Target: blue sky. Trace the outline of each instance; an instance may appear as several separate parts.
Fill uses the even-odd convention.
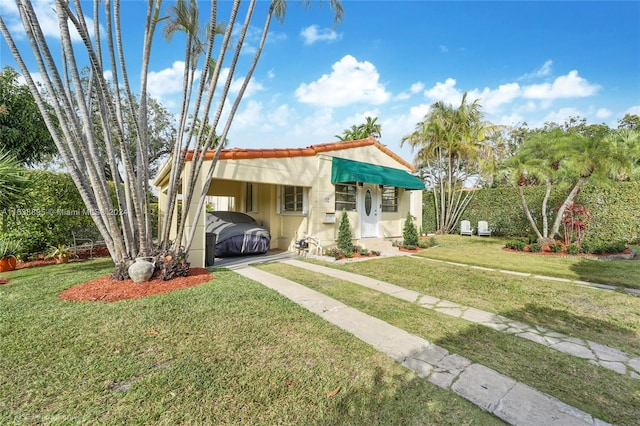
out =
[[[468,92],[471,100],[479,98],[486,119],[496,124],[512,125],[527,122],[530,127],[539,127],[546,121],[562,122],[570,116],[584,117],[591,123],[605,123],[614,128],[625,113],[640,114],[640,1],[577,1],[501,2],[369,1],[344,0],[345,19],[335,28],[327,2],[315,3],[307,10],[296,2],[290,3],[284,25],[273,21],[268,41],[247,94],[244,98],[229,136],[229,147],[254,148],[302,147],[336,140],[335,136],[353,125],[362,123],[367,115],[378,117],[382,130],[381,142],[411,163],[415,155],[408,146],[400,147],[402,137],[411,132],[436,100],[458,105],[463,92]],[[183,46],[177,39],[169,43],[159,37],[155,41],[149,92],[175,113],[181,83]],[[122,9],[126,28],[138,28],[146,1],[123,1]],[[138,65],[141,34],[130,30],[124,38],[133,76]],[[242,63],[246,65],[256,44],[267,2],[261,0]],[[13,1],[0,0],[3,17],[8,24],[15,22]],[[3,39],[0,43],[0,62],[2,66],[15,64]],[[44,17],[51,8],[51,0],[37,2]],[[222,21],[231,2],[224,1],[220,3]],[[20,47],[25,44],[16,33]],[[55,32],[52,28],[51,37],[55,42]],[[208,10],[207,2],[200,5]]]

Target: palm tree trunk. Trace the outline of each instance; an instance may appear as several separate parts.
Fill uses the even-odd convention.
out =
[[[540,232],[532,216],[527,203],[524,193],[523,186],[518,184],[518,192],[521,203],[527,219],[532,229],[535,233],[539,242],[542,243],[545,239]]]
[[[548,222],[547,207],[548,201],[550,197],[552,186],[551,179],[546,179],[546,189],[542,204],[542,211],[543,229],[542,234],[544,238],[549,238],[548,227]]]

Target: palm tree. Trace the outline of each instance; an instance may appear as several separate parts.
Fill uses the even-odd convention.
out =
[[[381,125],[376,123],[377,117],[373,118],[367,115],[365,123],[358,125],[354,125],[349,129],[345,129],[342,135],[335,135],[335,137],[341,141],[347,141],[365,139],[369,137],[373,137],[377,139],[381,138]]]
[[[606,132],[595,132],[587,131],[586,135],[570,126],[561,127],[550,123],[542,130],[530,132],[525,138],[516,155],[506,163],[506,173],[510,176],[510,180],[517,188],[526,217],[539,242],[545,245],[558,235],[565,211],[572,204],[579,192],[588,181],[603,182],[613,179],[620,179],[631,175],[635,164],[640,156],[638,145],[638,132],[630,129],[622,129]],[[540,212],[543,222],[541,230],[532,215],[524,194],[524,187],[542,184],[547,185]],[[568,183],[570,189],[555,215],[551,229],[548,224],[551,213],[547,205],[552,186],[562,182]]]
[[[18,161],[8,153],[0,151],[0,188],[3,188],[0,192],[0,215],[2,218],[2,230],[6,232],[6,218],[13,211],[22,207],[25,207],[29,198],[29,189],[33,183],[27,176],[24,169],[20,166]]]
[[[39,72],[43,79],[43,91],[36,85],[9,28],[0,15],[0,30],[24,77],[64,163],[70,172],[88,210],[95,212],[93,220],[104,239],[116,265],[115,276],[125,279],[127,267],[136,256],[154,254],[149,201],[149,153],[147,80],[154,35],[159,24],[167,20],[167,36],[181,30],[186,34],[183,94],[172,158],[173,164],[168,193],[168,213],[163,219],[160,245],[162,249],[175,252],[188,251],[194,236],[195,226],[183,240],[190,203],[196,189],[196,179],[204,162],[204,154],[218,136],[223,148],[232,121],[261,54],[272,18],[284,19],[287,1],[273,0],[266,15],[261,40],[238,94],[230,107],[227,122],[221,123],[222,112],[228,102],[231,83],[234,78],[245,36],[253,18],[256,1],[250,0],[235,48],[229,49],[231,36],[240,6],[240,0],[234,0],[228,22],[220,27],[217,15],[217,1],[212,1],[205,31],[200,31],[198,3],[194,0],[179,0],[171,10],[171,18],[161,16],[162,0],[151,0],[147,2],[141,60],[139,103],[131,90],[124,50],[120,0],[109,1],[93,0],[93,28],[88,28],[82,6],[87,3],[56,0],[54,9],[59,25],[63,61],[59,64],[54,59],[30,0],[15,0]],[[192,172],[185,178],[182,218],[175,241],[169,243],[168,232],[181,182],[179,177],[188,149],[194,152]],[[105,162],[116,181],[116,200],[110,198],[104,166]],[[87,56],[90,70],[89,83],[82,86],[80,58]],[[337,21],[341,19],[343,11],[339,0],[329,0]],[[81,36],[83,49],[72,43],[70,26]],[[200,120],[201,126],[192,126],[185,132],[189,113]],[[216,56],[214,52],[214,39],[224,28],[224,35]],[[206,179],[210,181],[221,149],[217,149]],[[230,71],[225,81],[220,80],[222,66],[227,58]],[[205,189],[199,194],[200,210],[194,213],[196,221],[204,205],[206,193]],[[109,88],[104,76],[106,70],[112,70],[113,88]],[[136,148],[131,156],[128,141],[134,141]],[[132,116],[137,125],[127,125]],[[196,79],[199,66],[203,77]],[[44,99],[51,103],[52,115]],[[116,211],[126,214],[115,216]],[[95,122],[96,110],[100,112]],[[218,106],[213,110],[214,100]],[[113,96],[122,93],[126,96]]]
[[[477,176],[480,171],[481,160],[490,154],[486,141],[489,134],[496,127],[482,120],[481,106],[478,99],[468,104],[467,93],[464,93],[460,104],[457,108],[439,101],[432,105],[424,120],[418,123],[414,132],[403,137],[401,144],[408,143],[413,148],[418,150],[416,157],[417,168],[424,170],[434,194],[437,233],[449,233],[457,224],[461,215],[473,196],[473,191],[463,191],[464,187],[468,180]]]

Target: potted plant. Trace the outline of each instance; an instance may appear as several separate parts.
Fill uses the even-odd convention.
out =
[[[67,263],[72,253],[72,248],[69,247],[63,244],[56,246],[51,246],[51,250],[49,254],[49,257],[54,259],[57,264]]]
[[[10,271],[14,270],[17,264],[17,256],[20,252],[21,248],[21,242],[16,240],[9,240],[4,238],[0,238],[0,272]]]

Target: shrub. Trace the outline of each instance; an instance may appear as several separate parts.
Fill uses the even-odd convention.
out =
[[[577,244],[573,243],[575,244],[569,244],[566,248],[566,253],[570,255],[576,255],[580,252],[580,248]]]
[[[542,248],[541,244],[537,243],[533,243],[529,244],[529,251],[532,252],[541,252],[542,250]]]
[[[348,217],[346,210],[343,210],[338,232],[338,237],[337,246],[342,252],[346,257],[351,257],[353,251],[352,238],[352,234]]]
[[[626,242],[618,240],[620,241],[607,242],[590,239],[583,241],[581,246],[582,252],[586,254],[594,254],[598,255],[605,254],[618,253],[623,252],[626,248]]]
[[[365,248],[359,248],[358,251],[359,254],[363,256],[369,256],[369,250],[368,250]]]
[[[335,246],[326,250],[325,253],[326,255],[334,257],[336,260],[340,258],[342,254],[341,250],[337,247]]]
[[[0,258],[10,257],[12,256],[16,257],[21,254],[22,250],[22,245],[21,241],[4,238],[0,238]]]
[[[509,240],[511,241],[507,241],[506,246],[507,248],[520,251],[524,251],[525,245],[524,241],[518,240]]]
[[[381,252],[377,250],[372,250],[371,253],[375,256],[380,256],[381,254]]]
[[[418,243],[418,247],[423,248],[428,248],[436,246],[437,244],[435,237],[432,236],[428,238],[420,238]]]
[[[619,253],[624,251],[627,247],[626,248],[626,243],[623,241],[615,241],[606,245],[605,249],[606,249],[605,253]]]
[[[562,252],[563,248],[564,248],[562,243],[558,242],[555,243],[550,245],[549,247],[550,251],[554,253],[558,253]]]
[[[408,211],[403,231],[403,244],[405,248],[409,249],[409,246],[413,246],[415,250],[416,245],[418,247],[419,237],[418,232],[416,227],[413,221],[413,216]]]

